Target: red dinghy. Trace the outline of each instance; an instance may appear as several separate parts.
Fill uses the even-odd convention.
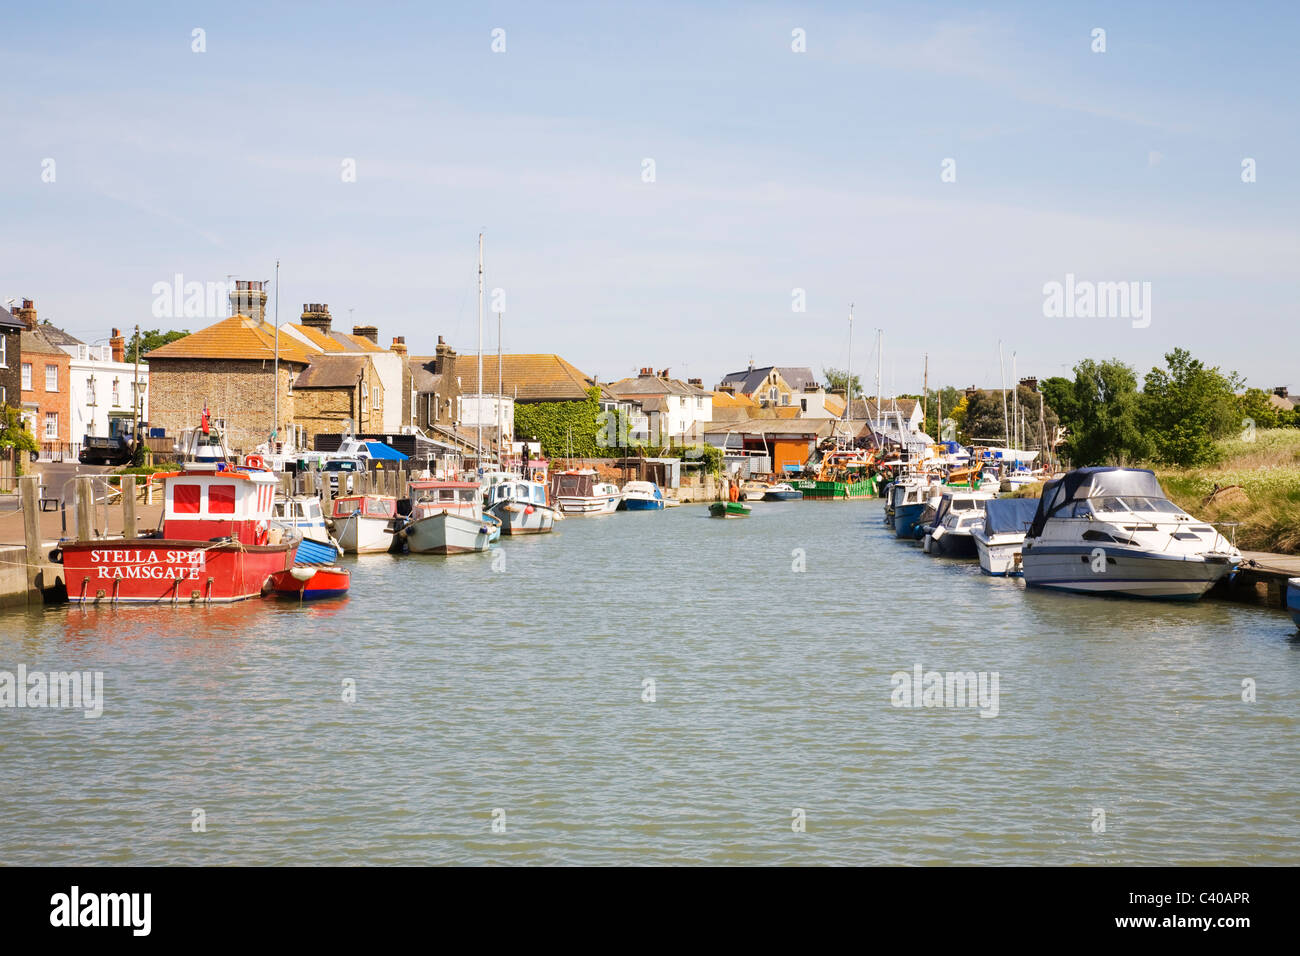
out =
[[[164,480],[165,500],[161,534],[130,539],[65,542],[61,549],[69,600],[74,603],[224,603],[260,596],[273,575],[291,568],[298,539],[280,539],[268,531],[277,482],[271,472],[229,470],[225,465],[191,463],[183,471],[151,477]]]
[[[350,588],[350,572],[346,569],[335,566],[297,565],[285,571],[278,572],[272,576],[272,588],[277,595],[305,600],[311,600],[345,596]]]

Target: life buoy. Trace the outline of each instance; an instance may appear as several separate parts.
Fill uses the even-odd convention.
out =
[[[264,470],[266,469],[264,458],[260,455],[253,454],[245,456],[245,466],[249,468],[254,468]]]
[[[267,523],[264,521],[259,521],[255,527],[254,544],[258,546],[265,546],[268,542],[269,532]]]

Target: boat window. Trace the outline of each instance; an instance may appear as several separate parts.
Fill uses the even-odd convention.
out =
[[[1080,518],[1087,517],[1094,514],[1094,503],[1087,500],[1075,501],[1068,513],[1072,517]],[[1103,503],[1099,505],[1100,510],[1114,510],[1104,507],[1104,499]]]
[[[236,491],[235,485],[211,485],[208,490],[208,514],[233,514],[235,510]]]
[[[394,503],[385,500],[377,499],[366,499],[366,514],[377,516],[391,516]]]
[[[173,512],[177,514],[198,514],[200,509],[201,487],[197,485],[176,485],[173,489]]]
[[[1087,530],[1081,536],[1083,540],[1101,542],[1114,542],[1115,540],[1112,536],[1106,533],[1094,530]]]
[[[312,501],[306,504],[305,509],[306,517],[309,519],[315,519],[321,516],[320,508],[318,502]]]
[[[337,499],[334,503],[334,512],[335,516],[348,516],[359,510],[360,504],[360,499],[356,498],[343,498]]]
[[[540,486],[534,486],[532,489],[532,498],[533,502],[543,504],[545,503],[545,489]]]
[[[1173,535],[1174,539],[1184,540],[1200,541],[1199,535],[1187,532],[1178,532]]]

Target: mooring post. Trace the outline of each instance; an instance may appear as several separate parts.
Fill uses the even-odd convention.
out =
[[[76,526],[76,541],[87,541],[93,539],[93,477],[81,476],[76,478],[74,482]]]
[[[137,537],[136,514],[136,479],[134,475],[122,475],[121,484],[123,519],[123,538],[130,539]]]
[[[42,544],[40,536],[38,507],[40,477],[36,475],[23,475],[19,480],[25,544],[25,555],[27,590],[27,599],[29,603],[41,599],[40,582],[39,574],[42,561]]]

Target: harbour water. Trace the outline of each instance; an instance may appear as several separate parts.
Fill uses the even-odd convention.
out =
[[[349,599],[314,606],[256,601],[216,608],[52,608],[0,614],[0,670],[103,671],[105,702],[97,720],[70,709],[0,709],[0,864],[846,863],[850,864],[1294,864],[1300,861],[1299,643],[1284,612],[1208,601],[1182,606],[1024,591],[1021,582],[982,577],[976,563],[930,559],[881,525],[881,502],[755,504],[751,520],[710,521],[704,506],[563,522],[552,535],[504,541],[487,555],[346,558],[355,571]],[[997,716],[982,716],[978,707],[894,707],[893,673],[922,671],[997,673]],[[1256,700],[1242,700],[1246,679],[1256,682]]]

